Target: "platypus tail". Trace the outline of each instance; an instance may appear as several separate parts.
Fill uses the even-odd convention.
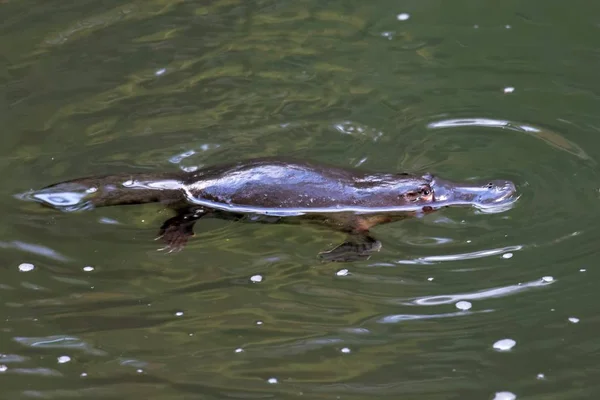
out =
[[[100,176],[81,178],[62,182],[51,185],[39,190],[30,192],[19,197],[30,200],[64,211],[73,211],[92,208],[119,205],[139,204],[157,202],[168,204],[184,201],[182,175],[175,173],[169,174],[127,174]]]

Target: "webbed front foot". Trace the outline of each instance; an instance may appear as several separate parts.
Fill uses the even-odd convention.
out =
[[[332,249],[327,251],[319,252],[318,257],[325,262],[349,262],[363,260],[368,260],[372,254],[380,250],[382,246],[380,241],[366,235],[362,235],[358,236],[352,236],[346,241]]]

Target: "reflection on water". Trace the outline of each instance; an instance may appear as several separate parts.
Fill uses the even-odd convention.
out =
[[[432,122],[427,125],[429,129],[455,128],[470,127],[486,127],[497,128],[526,133],[536,138],[540,139],[554,147],[567,152],[585,160],[592,160],[590,156],[580,147],[576,144],[570,141],[563,136],[550,130],[533,126],[505,120],[500,120],[485,118],[463,118],[459,119],[451,119]]]

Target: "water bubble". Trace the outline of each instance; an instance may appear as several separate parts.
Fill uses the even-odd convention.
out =
[[[270,384],[277,384],[278,382],[277,378],[272,377],[270,378],[266,381]]]
[[[542,373],[538,373],[536,377],[538,380],[542,380],[545,379],[545,375]]]
[[[509,24],[505,25],[506,30],[507,29],[511,29],[512,28],[511,25],[507,25]]]
[[[87,377],[88,374],[84,372],[80,374],[80,377]]]
[[[472,27],[475,29],[478,29],[479,27],[480,26],[476,24]]]
[[[582,272],[586,272],[587,270],[583,268],[578,271]]]
[[[460,301],[456,303],[456,307],[461,310],[465,311],[470,309],[472,306],[472,304],[470,302],[466,301]]]
[[[83,269],[84,271],[89,272],[94,270],[94,267],[90,266],[85,266]]]
[[[181,311],[179,311],[174,314],[179,317],[179,316],[183,316],[185,314]]]
[[[430,277],[429,276],[428,281],[433,281],[434,279],[434,277]]]
[[[516,395],[510,392],[505,391],[503,392],[496,392],[494,397],[493,400],[514,400],[517,398]]]
[[[263,323],[263,321],[259,321],[261,320],[257,321],[256,322],[257,325],[262,325]]]
[[[7,371],[8,367],[6,365],[2,364],[1,366],[0,364],[0,372],[4,372]]]
[[[236,348],[235,351],[235,353],[241,353],[245,351],[241,348]]]
[[[510,350],[516,345],[516,341],[515,341],[511,339],[503,339],[498,341],[493,344],[493,348],[499,351],[506,351]]]
[[[542,276],[542,281],[543,281],[548,283],[554,281],[554,278],[551,276],[544,276],[543,278]]]
[[[29,263],[21,263],[18,267],[18,269],[22,272],[29,272],[33,270],[35,268],[33,264]]]
[[[407,13],[401,13],[397,15],[397,20],[400,21],[405,21],[409,19],[410,17],[411,16]]]
[[[573,317],[569,317],[568,320],[572,323],[577,323],[581,320],[579,318]]]
[[[349,270],[347,269],[342,269],[336,272],[337,277],[338,276],[347,276],[349,272]]]
[[[249,279],[254,283],[260,283],[263,279],[264,278],[260,275],[254,275]]]
[[[515,89],[514,87],[505,87],[504,89],[504,93],[513,93]]]
[[[502,255],[502,258],[507,259],[509,259],[513,257],[513,253],[506,253]]]
[[[69,356],[59,356],[57,359],[60,364],[66,363],[72,360],[71,359]]]
[[[349,348],[345,347],[341,349],[342,354],[343,353],[347,353],[346,354],[351,352],[351,350]]]
[[[155,73],[156,76],[159,76],[165,73],[166,71],[166,69],[164,68],[157,70]]]
[[[137,369],[136,372],[139,373],[143,373],[143,369]]]

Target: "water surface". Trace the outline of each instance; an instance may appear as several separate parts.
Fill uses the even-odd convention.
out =
[[[0,121],[3,131],[0,246],[5,260],[1,283],[0,378],[4,398],[171,399],[273,398],[280,399],[487,399],[498,398],[589,399],[600,395],[596,374],[599,364],[597,267],[600,218],[599,64],[600,6],[593,2],[445,1],[189,1],[175,0],[51,2],[0,0]],[[257,225],[208,220],[196,223],[196,236],[182,253],[163,255],[153,237],[170,212],[154,205],[100,209],[83,213],[60,213],[18,200],[13,195],[62,180],[97,174],[195,169],[212,163],[277,154],[382,171],[433,172],[451,180],[508,178],[516,183],[522,196],[511,210],[493,215],[466,209],[447,209],[424,217],[378,227],[373,231],[384,247],[368,261],[343,264],[321,264],[315,255],[343,241],[344,235],[315,227]],[[505,338],[517,342],[509,351],[495,350],[493,344]]]

